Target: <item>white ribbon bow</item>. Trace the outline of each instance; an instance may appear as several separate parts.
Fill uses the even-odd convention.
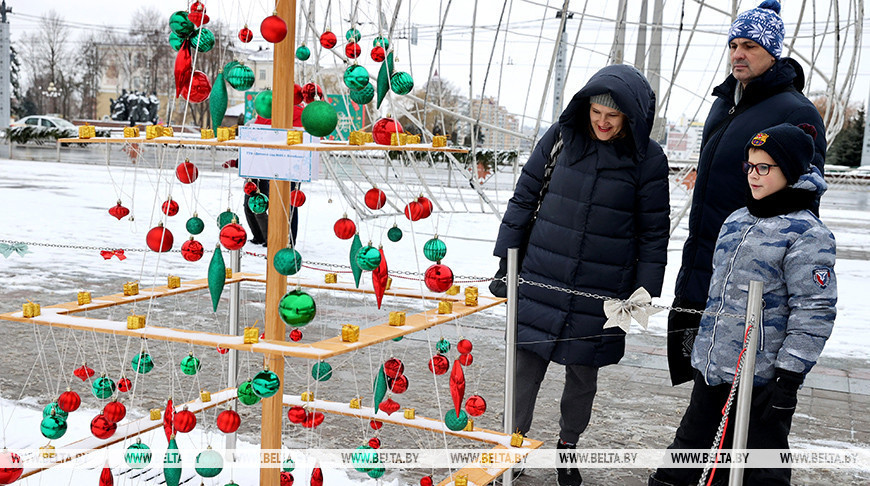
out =
[[[618,327],[627,333],[629,330],[631,319],[635,320],[645,329],[647,329],[649,317],[663,309],[651,307],[651,296],[643,287],[639,287],[627,300],[606,300],[603,305],[605,315],[608,319],[602,328],[606,329],[614,327]]]

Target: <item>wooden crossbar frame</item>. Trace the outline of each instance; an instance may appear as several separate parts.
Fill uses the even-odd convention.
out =
[[[126,143],[189,146],[229,147],[242,148],[257,148],[291,150],[310,152],[337,152],[390,151],[435,152],[467,153],[468,149],[452,147],[434,147],[430,144],[384,145],[373,143],[368,143],[364,145],[351,145],[345,141],[327,141],[320,143],[309,143],[290,145],[283,143],[272,143],[248,141],[235,139],[221,142],[216,139],[203,139],[172,137],[157,137],[149,140],[144,137],[125,137],[121,138],[95,137],[90,139],[72,138],[63,138],[58,140],[59,143],[100,143],[111,144]]]

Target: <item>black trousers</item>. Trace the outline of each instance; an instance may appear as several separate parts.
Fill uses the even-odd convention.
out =
[[[683,417],[673,442],[667,449],[709,449],[712,445],[730,389],[730,384],[708,386],[700,373],[696,372],[690,403]],[[760,418],[766,409],[775,385],[771,381],[771,385],[753,387],[747,443],[746,449],[789,449],[788,438],[794,410],[772,409],[764,421]],[[649,485],[669,485],[673,486],[696,485],[702,473],[702,469],[678,468],[669,469],[659,468],[651,478]],[[759,485],[769,486],[790,484],[791,476],[791,468],[773,468],[769,469],[747,469],[744,475],[744,484],[748,486]],[[731,447],[736,408],[733,403],[723,446],[726,450]],[[728,469],[717,469],[714,485],[723,479],[727,485]]]
[[[250,197],[247,193],[244,197],[244,212],[250,230],[252,242],[258,244],[265,244],[267,240],[268,230],[268,211],[261,214],[256,214],[251,211],[248,205]],[[290,240],[291,244],[295,245],[298,225],[298,209],[290,207]],[[257,186],[260,192],[268,197],[270,190],[270,181],[266,179],[251,179]],[[295,182],[291,184],[291,190],[298,189],[299,184]]]

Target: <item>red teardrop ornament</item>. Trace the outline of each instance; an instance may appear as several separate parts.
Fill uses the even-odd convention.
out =
[[[108,210],[109,214],[119,220],[126,216],[130,213],[130,210],[122,205],[120,201],[115,205]]]
[[[179,181],[184,184],[189,184],[194,182],[198,177],[199,173],[198,169],[195,164],[191,163],[188,159],[186,161],[179,164],[176,169],[176,175]]]
[[[113,477],[110,470],[108,466],[105,466],[102,471],[99,480],[99,486],[113,486],[114,482]]]
[[[181,252],[184,259],[188,261],[194,262],[199,260],[203,257],[204,253],[204,249],[202,244],[196,240],[192,237],[181,246]]]
[[[261,33],[265,40],[272,43],[279,43],[286,37],[288,29],[286,22],[276,15],[273,15],[265,18],[262,22],[260,27]]]
[[[461,364],[457,361],[455,361],[451,373],[449,386],[454,405],[454,411],[455,409],[458,418],[465,392],[465,379]]]
[[[361,48],[359,44],[355,42],[351,42],[346,45],[345,50],[346,56],[351,59],[355,59],[360,56],[361,52]]]
[[[373,288],[375,292],[377,305],[378,309],[380,309],[389,278],[389,271],[387,262],[383,248],[379,248],[379,251],[381,258],[379,265],[372,272],[372,278]]]
[[[163,424],[164,432],[168,442],[174,432],[174,426],[173,424],[174,410],[172,398],[168,399],[166,408],[163,415]]]
[[[325,31],[320,37],[320,43],[324,48],[329,49],[333,48],[337,43],[337,37],[333,32],[329,31]]]
[[[403,375],[404,369],[404,365],[400,359],[394,358],[389,358],[384,364],[384,372],[387,377],[394,379],[399,377]]]
[[[106,404],[104,408],[103,413],[107,420],[114,423],[118,423],[123,420],[127,413],[126,408],[121,402],[117,401],[113,401]]]
[[[250,43],[253,38],[253,32],[245,25],[239,32],[238,37],[242,43]]]
[[[220,430],[225,433],[232,433],[237,431],[241,422],[239,414],[237,412],[228,409],[221,412],[217,418],[217,425]]]
[[[468,398],[465,405],[465,409],[468,414],[474,417],[482,415],[486,410],[486,402],[481,396],[477,395],[473,395]]]
[[[291,423],[301,424],[306,419],[307,413],[303,407],[299,406],[294,406],[289,409],[287,414],[289,419]]]
[[[177,202],[171,199],[169,199],[163,203],[161,208],[162,212],[168,216],[173,216],[177,214],[179,210],[179,206]]]
[[[195,427],[197,422],[196,415],[192,412],[188,410],[182,410],[182,411],[175,413],[173,420],[174,427],[177,432],[186,433],[192,431]]]
[[[242,226],[237,223],[231,223],[223,227],[220,232],[219,238],[222,245],[229,250],[237,250],[241,248],[245,245],[247,238],[245,230]]]
[[[377,188],[371,188],[365,195],[365,203],[367,207],[373,210],[377,210],[382,208],[386,202],[386,194],[381,190]]]
[[[112,436],[115,432],[117,428],[116,423],[110,421],[102,414],[95,416],[90,425],[92,434],[96,437],[102,439],[106,439]]]
[[[345,216],[337,221],[334,225],[334,232],[337,237],[344,240],[352,238],[356,232],[356,226],[354,222],[350,219]]]
[[[160,223],[159,225],[149,230],[146,236],[146,244],[152,251],[159,252],[166,252],[171,250],[174,239],[172,233],[161,225]]]
[[[289,197],[290,201],[290,205],[297,208],[302,206],[306,202],[306,197],[304,193],[300,190],[294,190],[290,192]]]
[[[73,373],[75,376],[84,381],[91,377],[95,374],[94,370],[85,364],[82,366],[75,369]]]
[[[323,475],[322,471],[320,467],[315,467],[312,471],[310,483],[310,486],[323,486]]]
[[[427,288],[433,292],[439,293],[448,290],[453,284],[454,279],[452,270],[444,264],[434,264],[425,271],[424,280]]]
[[[182,42],[177,54],[174,68],[174,72],[176,91],[175,95],[176,97],[180,96],[183,88],[187,87],[190,81],[192,74],[192,58],[190,52],[190,48],[189,41],[186,40]]]
[[[396,402],[390,398],[382,402],[379,406],[380,410],[385,412],[390,415],[400,409],[400,404]]]
[[[428,366],[429,366],[430,371],[437,375],[441,375],[446,373],[449,368],[449,360],[444,356],[439,354],[430,359]]]

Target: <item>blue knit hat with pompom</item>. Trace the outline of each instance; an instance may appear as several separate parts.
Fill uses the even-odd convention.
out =
[[[781,57],[783,43],[785,32],[783,21],[779,15],[781,8],[779,1],[775,0],[764,0],[757,8],[746,11],[738,15],[731,27],[728,37],[728,43],[737,38],[749,39],[760,45],[776,59]]]

